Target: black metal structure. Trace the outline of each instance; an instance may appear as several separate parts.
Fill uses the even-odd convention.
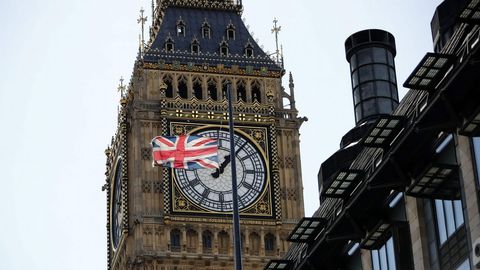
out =
[[[350,64],[352,86],[355,111],[355,117],[357,125],[376,119],[379,115],[389,115],[398,105],[398,95],[394,59],[396,52],[394,36],[384,30],[371,29],[358,32],[350,36],[345,42],[345,47],[347,60]]]

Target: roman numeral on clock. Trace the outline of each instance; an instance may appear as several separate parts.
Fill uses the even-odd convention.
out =
[[[196,185],[200,184],[200,180],[197,178],[193,179],[191,182],[190,180],[190,185],[193,187],[198,186]]]
[[[254,188],[253,187],[251,184],[244,182],[242,182],[242,184],[245,188],[250,189]]]

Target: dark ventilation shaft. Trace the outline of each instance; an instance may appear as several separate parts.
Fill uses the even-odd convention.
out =
[[[394,58],[396,54],[395,40],[392,34],[382,30],[370,29],[355,33],[348,38],[345,43],[346,57],[350,65],[352,87],[355,112],[355,118],[357,126],[375,121],[379,116],[390,114],[399,105],[395,68]]]

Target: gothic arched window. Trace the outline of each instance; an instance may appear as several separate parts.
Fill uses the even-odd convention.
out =
[[[214,100],[216,100],[218,99],[217,92],[217,84],[215,80],[213,79],[209,79],[207,84],[208,92],[207,90],[208,97],[209,97]]]
[[[180,18],[177,22],[176,27],[177,36],[181,36],[185,37],[186,27],[185,23],[184,22],[181,18],[180,16]]]
[[[174,42],[172,38],[170,37],[168,37],[165,42],[164,45],[166,52],[173,52],[174,50]]]
[[[179,252],[181,248],[181,234],[179,230],[177,229],[173,229],[170,233],[170,241],[171,251],[174,251]]]
[[[228,43],[224,40],[220,43],[220,55],[223,56],[227,56],[229,53]]]
[[[198,54],[200,51],[200,45],[197,39],[196,38],[192,41],[191,46],[191,52],[194,54]]]
[[[187,79],[183,76],[179,78],[178,83],[178,93],[180,97],[186,99],[188,96],[188,92]]]
[[[172,98],[173,96],[173,86],[172,81],[173,81],[171,77],[169,76],[165,76],[163,80],[163,82],[167,85],[166,92],[166,97],[168,98]]]
[[[262,102],[261,97],[261,92],[260,83],[258,81],[254,81],[251,86],[251,92],[252,102],[258,101],[256,102],[260,103]]]
[[[225,78],[222,82],[222,99],[226,99],[227,98],[227,94],[228,84],[230,84],[230,81],[226,79]]]
[[[235,27],[230,23],[227,28],[226,31],[226,35],[228,40],[235,40]]]
[[[209,24],[205,21],[203,24],[201,29],[202,33],[202,37],[205,38],[210,39],[211,37],[211,28]]]
[[[245,82],[243,81],[238,81],[237,84],[237,101],[241,101],[246,102],[246,93]]]
[[[253,57],[254,55],[253,51],[253,47],[251,43],[249,41],[245,47],[244,52],[244,53],[246,57]]]
[[[202,84],[200,79],[199,78],[195,78],[193,81],[193,94],[198,100],[202,99]]]
[[[269,233],[265,235],[264,240],[265,250],[268,251],[274,251],[275,249],[275,236]]]
[[[211,232],[207,230],[202,233],[202,242],[203,252],[206,253],[211,253],[212,245],[212,234]]]

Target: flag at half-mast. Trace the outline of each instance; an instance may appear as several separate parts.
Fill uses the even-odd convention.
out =
[[[152,139],[151,144],[152,144],[153,166],[158,165],[171,168],[192,170],[206,168],[218,168],[218,147],[217,140],[212,138],[189,135],[181,135],[179,136],[158,136]]]

